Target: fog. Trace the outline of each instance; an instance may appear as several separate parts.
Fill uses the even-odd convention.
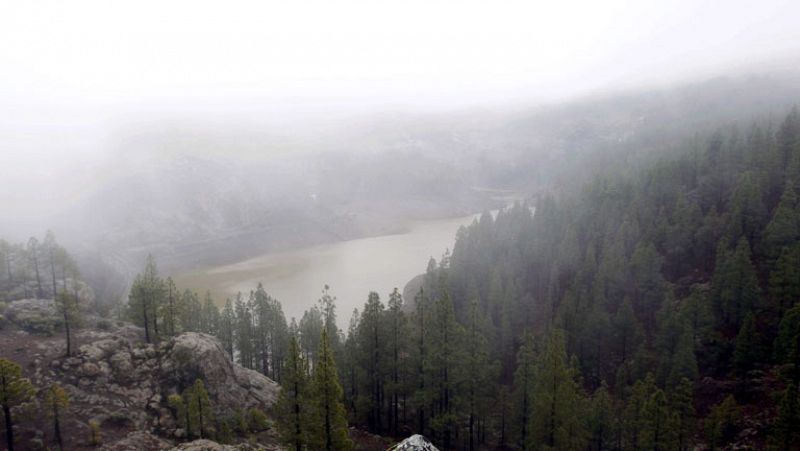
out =
[[[633,2],[614,0],[601,2],[381,2],[235,2],[222,8],[214,2],[8,2],[0,7],[0,235],[17,241],[50,228],[79,255],[105,255],[119,273],[130,275],[151,251],[167,271],[191,271],[292,249],[407,231],[415,221],[463,217],[503,206],[506,196],[532,197],[554,178],[575,176],[560,171],[566,158],[584,158],[588,168],[611,142],[649,148],[658,135],[638,134],[641,124],[654,120],[664,135],[697,124],[710,127],[722,120],[744,120],[796,98],[800,5],[791,1]]]
[[[40,217],[43,209],[62,208],[107,179],[108,166],[97,161],[122,147],[126,133],[162,120],[198,121],[220,127],[241,119],[259,126],[337,119],[352,126],[346,119],[378,111],[415,111],[551,101],[608,89],[669,82],[772,61],[791,55],[800,40],[800,5],[791,1],[726,1],[632,2],[616,0],[600,2],[506,2],[491,6],[483,2],[406,2],[394,4],[353,1],[321,2],[235,2],[222,8],[214,2],[136,2],[121,4],[98,1],[62,2],[6,2],[0,11],[0,133],[2,179],[15,189],[1,191],[0,204],[15,217]],[[265,156],[285,149],[278,145],[259,147],[258,153]],[[297,135],[313,134],[297,126]]]

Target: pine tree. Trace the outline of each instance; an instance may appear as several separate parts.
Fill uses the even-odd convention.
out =
[[[352,444],[348,437],[348,427],[346,413],[342,401],[343,392],[338,379],[336,364],[327,334],[327,330],[323,329],[316,361],[313,372],[310,392],[312,397],[309,430],[309,446],[316,450],[335,451],[348,451],[352,449]]]
[[[243,300],[241,294],[238,294],[234,306],[236,322],[234,337],[239,359],[239,364],[250,369],[254,369],[255,352],[253,332],[253,324],[251,303]]]
[[[192,418],[192,422],[196,425],[201,438],[214,438],[214,411],[211,407],[211,401],[208,397],[208,393],[202,379],[196,379],[192,388],[192,401],[189,406],[189,414]]]
[[[186,406],[187,424],[190,424],[192,428],[186,432],[193,435],[196,432],[201,439],[206,438],[213,438],[214,415],[209,396],[201,379],[196,379],[192,386],[186,389],[182,397]]]
[[[366,406],[367,422],[369,430],[378,433],[383,431],[382,410],[385,397],[384,377],[385,373],[384,364],[387,356],[383,325],[384,307],[377,293],[371,292],[365,305],[359,323],[358,337],[359,345],[359,365],[362,369],[363,381],[363,389],[358,391],[363,398],[362,404]]]
[[[556,329],[549,334],[536,368],[536,377],[533,393],[533,414],[530,424],[532,435],[528,445],[533,449],[579,450],[584,448],[586,434],[585,425],[580,414],[583,401],[576,379],[577,375],[567,356],[563,334],[560,330]]]
[[[787,183],[782,195],[779,203],[773,214],[772,218],[765,230],[764,237],[764,243],[768,253],[773,258],[778,258],[780,252],[784,247],[789,246],[797,242],[800,237],[800,211],[798,208],[798,198],[795,185],[798,181]]]
[[[630,389],[622,418],[623,422],[623,441],[622,445],[623,449],[643,449],[644,438],[646,423],[645,414],[645,406],[651,394],[657,389],[652,374],[648,374],[645,378],[636,381]]]
[[[620,364],[625,364],[632,356],[634,350],[638,347],[643,335],[642,329],[634,313],[630,298],[627,296],[617,310],[616,314],[613,319],[612,324],[614,335],[614,348],[615,352],[618,356]]]
[[[405,400],[406,396],[402,379],[404,372],[404,357],[407,353],[407,339],[408,334],[405,314],[402,310],[403,306],[403,298],[396,287],[389,297],[387,313],[387,320],[389,328],[388,341],[388,347],[391,354],[389,370],[391,380],[387,387],[389,395],[389,404],[388,417],[390,429],[395,437],[399,434],[401,396],[404,400],[403,405],[405,411]]]
[[[417,373],[416,375],[417,381],[414,401],[416,405],[417,415],[417,427],[420,434],[425,434],[427,430],[427,426],[426,409],[430,402],[430,392],[431,386],[427,380],[429,378],[428,371],[430,366],[429,355],[429,349],[428,324],[430,315],[429,308],[429,301],[425,294],[424,289],[421,287],[415,298],[415,309],[413,321],[414,327],[415,356]]]
[[[296,337],[293,333],[289,339],[289,344],[286,363],[284,367],[281,389],[275,409],[279,434],[283,443],[295,451],[303,451],[308,444],[307,428],[310,424],[309,413],[311,398],[308,392],[307,364],[300,350]]]
[[[77,303],[77,299],[73,297],[70,293],[65,290],[61,290],[57,295],[55,299],[55,303],[56,309],[63,319],[63,323],[65,335],[66,347],[66,356],[70,356],[72,348],[71,331],[73,328],[77,327],[80,321],[80,312]]]
[[[492,381],[497,377],[498,367],[496,363],[490,361],[487,341],[482,331],[483,326],[480,322],[477,300],[473,300],[470,305],[469,312],[469,320],[465,343],[466,347],[465,352],[466,360],[464,364],[467,376],[465,390],[462,391],[466,398],[468,414],[468,424],[467,422],[469,450],[474,450],[476,446],[477,427],[483,415],[489,408],[489,399],[491,395]]]
[[[162,308],[163,309],[162,314],[165,331],[169,336],[175,336],[177,332],[178,328],[176,325],[178,321],[178,304],[177,300],[178,292],[172,277],[168,277],[165,282],[166,300]]]
[[[776,360],[780,363],[787,364],[791,367],[789,379],[797,386],[800,384],[800,303],[784,314],[779,324],[777,337],[774,345]]]
[[[54,436],[58,445],[59,450],[64,450],[61,428],[61,419],[68,409],[69,403],[69,396],[65,390],[58,384],[52,383],[45,392],[44,403],[46,410],[53,420],[53,426]]]
[[[357,407],[359,380],[357,376],[359,369],[359,360],[357,339],[358,331],[358,326],[360,315],[356,307],[352,313],[344,346],[345,350],[344,354],[345,358],[343,376],[343,388],[345,395],[346,408],[347,408],[351,418],[359,418],[359,411]]]
[[[670,427],[670,423],[673,418],[670,412],[666,394],[660,389],[656,389],[647,399],[644,404],[642,410],[642,424],[643,426],[640,444],[641,449],[645,449],[657,451],[673,450],[677,447],[674,432]]]
[[[219,331],[220,314],[219,309],[214,302],[209,291],[206,294],[203,305],[201,317],[201,331],[211,335],[217,335]]]
[[[692,337],[692,332],[690,328],[685,327],[683,332],[680,336],[676,350],[672,360],[672,367],[667,380],[668,387],[673,388],[684,378],[690,381],[697,379],[699,373],[697,361],[695,353],[695,346]]]
[[[148,344],[155,338],[159,337],[159,317],[162,311],[162,307],[164,294],[164,282],[159,278],[156,265],[152,255],[148,255],[147,262],[143,273],[136,276],[130,290],[129,299],[129,315],[135,324],[142,326],[145,331],[145,339]]]
[[[791,308],[800,298],[800,244],[795,244],[790,247],[786,247],[782,248],[780,255],[769,277],[769,289],[773,302],[774,307],[777,309],[778,315],[782,315],[786,310]]]
[[[431,377],[432,388],[434,393],[431,425],[437,437],[441,437],[442,446],[446,449],[452,445],[451,441],[457,427],[456,398],[463,376],[461,372],[464,360],[463,353],[463,330],[460,324],[456,321],[453,304],[445,284],[443,283],[439,290],[441,297],[436,300],[432,317],[431,326]]]
[[[529,424],[532,418],[533,404],[533,391],[535,378],[534,375],[536,358],[533,339],[530,333],[525,332],[522,345],[519,350],[517,358],[517,367],[514,377],[514,398],[516,402],[515,411],[516,420],[514,422],[519,447],[525,449],[531,436]]]
[[[778,407],[778,415],[775,422],[773,433],[772,440],[776,449],[783,451],[788,451],[795,450],[800,448],[800,398],[797,387],[794,383],[790,383],[784,391],[781,396]]]
[[[234,359],[234,332],[236,320],[232,302],[227,298],[225,306],[221,312],[219,332],[218,336],[231,361]]]
[[[23,377],[20,366],[14,362],[8,359],[0,358],[0,408],[2,408],[6,432],[6,440],[8,451],[14,451],[14,423],[12,415],[12,408],[28,402],[32,400],[35,394],[35,389],[29,380]]]
[[[340,347],[335,302],[336,298],[329,293],[330,287],[325,285],[322,292],[322,296],[318,302],[319,307],[323,318],[323,326],[326,331],[329,338],[331,347],[336,355],[339,351]]]
[[[36,298],[44,298],[44,293],[40,273],[40,248],[39,241],[35,237],[31,237],[28,241],[26,251],[30,260],[33,265],[36,278],[37,287]]]
[[[319,341],[324,325],[323,315],[318,306],[315,306],[305,311],[299,323],[300,341],[299,343],[307,363],[309,371],[315,363],[315,354],[319,347]]]
[[[695,431],[696,414],[693,403],[693,383],[684,377],[668,394],[669,409],[673,417],[670,425],[676,444],[675,450],[684,451],[690,449],[692,444],[691,441]]]
[[[734,366],[744,385],[748,382],[749,374],[760,360],[762,352],[759,341],[761,341],[756,328],[755,318],[753,314],[749,313],[746,317],[735,340],[735,344],[733,360]]]
[[[711,451],[724,447],[734,435],[739,422],[740,412],[740,408],[732,395],[728,395],[723,401],[712,407],[704,422],[706,433],[707,442]]]
[[[604,381],[592,396],[591,403],[591,410],[589,418],[589,431],[591,435],[590,449],[598,451],[603,451],[613,449],[614,412],[611,398],[606,385]]]
[[[734,252],[726,251],[724,243],[721,243],[718,249],[717,262],[712,282],[713,298],[722,327],[738,330],[747,313],[752,309],[757,307],[759,289],[757,275],[751,260],[750,247],[747,241],[743,236],[739,241]]]

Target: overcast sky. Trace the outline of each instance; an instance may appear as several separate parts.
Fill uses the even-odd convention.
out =
[[[302,1],[51,1],[8,0],[0,3],[0,180],[50,187],[57,175],[71,171],[78,182],[93,175],[82,168],[110,145],[108,134],[127,121],[161,116],[247,114],[267,111],[297,118],[329,111],[366,111],[389,108],[448,108],[515,101],[550,101],[598,90],[675,81],[794,55],[800,47],[800,2],[795,0],[543,1],[354,1],[350,0]],[[0,189],[0,208],[27,200],[25,191]],[[70,189],[44,191],[50,201],[70,195]]]

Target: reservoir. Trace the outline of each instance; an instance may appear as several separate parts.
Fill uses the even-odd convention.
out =
[[[461,217],[411,222],[403,233],[350,240],[264,255],[228,265],[207,268],[173,276],[178,289],[190,288],[202,294],[209,290],[219,305],[223,305],[226,298],[234,298],[239,291],[246,298],[260,281],[268,293],[281,302],[288,322],[293,316],[299,320],[304,311],[314,305],[321,296],[324,285],[329,285],[331,294],[336,297],[338,325],[345,330],[354,308],[362,309],[370,291],[378,292],[383,302],[387,301],[389,293],[396,287],[402,292],[404,286],[413,277],[424,272],[430,257],[439,259],[446,249],[452,250],[458,228],[471,222],[480,215],[469,215]]]

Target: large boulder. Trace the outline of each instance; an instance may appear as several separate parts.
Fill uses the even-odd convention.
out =
[[[144,431],[133,431],[123,438],[114,442],[106,444],[99,449],[99,451],[144,451],[142,450],[153,451],[164,450],[169,449],[172,445],[168,442]]]
[[[203,380],[216,405],[221,409],[228,409],[257,407],[263,409],[270,407],[276,401],[279,390],[278,384],[258,372],[233,364],[219,341],[212,336],[200,333],[188,332],[173,338],[163,345],[163,351],[160,368],[163,384],[174,387],[188,387],[197,379]]]
[[[391,448],[390,451],[439,451],[429,440],[427,440],[423,435],[415,434]]]
[[[5,310],[4,315],[9,321],[21,328],[29,332],[40,334],[51,335],[61,324],[61,319],[58,315],[53,301],[46,299],[24,299],[11,302]]]

